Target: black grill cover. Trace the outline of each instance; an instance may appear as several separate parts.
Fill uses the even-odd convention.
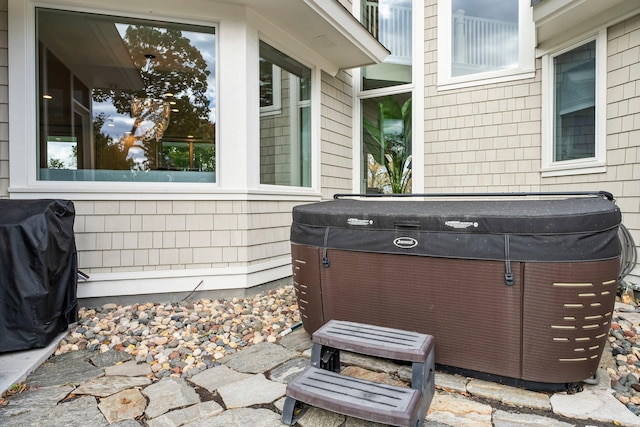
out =
[[[77,255],[73,230],[75,211],[72,201],[56,200],[2,200],[0,204],[0,299],[0,352],[12,351],[44,347],[57,335],[78,319],[77,294]]]
[[[614,201],[601,197],[577,197],[564,199],[477,200],[429,200],[425,201],[340,199],[294,207],[290,241],[298,244],[332,249],[453,258],[545,262],[582,261],[612,259],[620,256],[621,247],[617,232],[622,216]]]

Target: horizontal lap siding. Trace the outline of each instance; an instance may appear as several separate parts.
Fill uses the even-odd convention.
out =
[[[344,71],[340,71],[335,78],[326,73],[322,73],[321,140],[321,185],[322,195],[324,199],[332,198],[333,194],[338,193],[350,192],[352,188],[352,176],[353,160],[352,153],[353,135],[352,126],[353,120],[351,75]]]
[[[289,256],[289,231],[293,202],[263,201],[85,201],[76,201],[75,206],[77,211],[75,228],[80,268],[90,273],[180,269],[237,267],[266,262]]]
[[[437,91],[437,9],[435,0],[425,2],[425,137],[425,192],[538,191],[540,184],[541,82],[540,61],[536,63],[537,68],[535,78],[456,89]]]
[[[545,178],[543,182],[543,190],[605,190],[614,194],[623,214],[623,222],[631,232],[636,244],[640,244],[640,15],[608,28],[607,34],[607,90],[606,157],[607,165],[605,173],[598,174]],[[632,282],[640,283],[637,277],[640,273],[636,270],[636,277]]]
[[[604,190],[613,192],[623,213],[623,222],[630,230],[636,242],[640,242],[640,131],[640,35],[640,15],[608,28],[607,59],[607,173],[563,176],[542,178],[540,173],[541,163],[541,59],[536,59],[535,78],[442,91],[437,91],[437,0],[427,0],[425,4],[424,78],[425,90],[424,133],[425,155],[425,192],[539,191]]]

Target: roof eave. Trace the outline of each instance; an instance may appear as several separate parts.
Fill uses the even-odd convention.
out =
[[[243,5],[249,8],[263,19],[267,20],[294,39],[313,51],[317,55],[324,59],[322,67],[326,72],[334,75],[341,69],[349,69],[382,62],[390,53],[379,41],[375,39],[359,21],[343,6],[336,0],[224,0],[225,2]]]

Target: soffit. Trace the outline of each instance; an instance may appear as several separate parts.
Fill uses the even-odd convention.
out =
[[[533,18],[535,23],[537,47],[542,50],[551,48],[591,30],[617,21],[634,13],[640,13],[640,0],[544,0],[533,4]]]
[[[256,13],[311,49],[327,61],[335,66],[335,70],[325,70],[334,74],[339,69],[348,69],[382,62],[390,52],[372,36],[359,22],[355,17],[336,0],[225,0],[223,2],[243,5],[251,9]]]

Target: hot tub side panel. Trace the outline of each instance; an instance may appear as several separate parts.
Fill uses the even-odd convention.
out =
[[[321,258],[321,248],[291,244],[293,278],[293,282],[304,329],[311,334],[325,323],[321,294],[320,272]]]
[[[521,263],[511,262],[516,282],[512,287],[505,284],[505,262],[494,261],[462,260],[443,258],[370,253],[329,249],[326,254],[330,261],[329,267],[320,267],[322,302],[325,322],[332,319],[360,322],[430,334],[435,337],[436,362],[445,365],[516,378],[521,376],[521,294],[522,290]]]
[[[523,379],[532,381],[553,383],[578,382],[591,377],[596,373],[609,330],[615,299],[619,269],[619,259],[573,263],[526,263],[524,276],[523,337]]]

